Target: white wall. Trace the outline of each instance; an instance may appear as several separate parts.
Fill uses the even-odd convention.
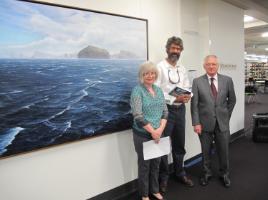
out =
[[[136,156],[133,145],[131,131],[129,130],[56,147],[14,157],[0,160],[0,199],[9,200],[85,200],[137,178]],[[185,50],[182,56],[182,63],[187,67],[198,70],[199,75],[203,73],[202,64],[202,58],[208,53],[216,53],[223,62],[237,65],[236,69],[232,71],[227,69],[222,72],[238,78],[235,81],[238,99],[231,126],[232,133],[243,128],[244,115],[243,83],[244,83],[243,74],[243,32],[241,27],[242,11],[218,0],[214,1],[206,0],[108,0],[46,0],[48,2],[67,5],[149,19],[149,58],[157,63],[166,56],[164,45],[167,38],[173,35],[181,35],[185,43]],[[187,152],[186,159],[200,153],[200,147],[197,136],[193,133],[190,118],[189,106],[187,106],[187,131],[186,144]],[[222,5],[228,12],[221,11]],[[226,37],[230,32],[231,28],[232,37]],[[236,45],[229,46],[229,41]],[[210,38],[212,45],[207,42]],[[208,15],[214,14],[212,18]]]
[[[201,68],[202,62],[202,58],[209,53],[208,46],[209,29],[208,22],[208,15],[207,6],[206,2],[193,0],[181,0],[181,8],[183,8],[181,11],[181,26],[182,36],[184,43],[184,50],[182,56],[181,63],[189,70],[197,70],[196,76],[202,75],[203,71]],[[197,136],[194,132],[192,127],[190,109],[190,103],[186,105],[187,112],[186,110],[186,159],[193,157],[201,152],[201,148],[199,140]]]
[[[104,192],[137,178],[137,169],[136,156],[133,145],[131,130],[82,141],[55,147],[1,160],[0,161],[0,200],[84,200]],[[165,51],[164,46],[167,38],[173,35],[179,35],[180,31],[180,1],[174,0],[108,0],[47,0],[47,2],[79,7],[148,19],[149,23],[149,55],[151,60],[158,61],[165,56]]]

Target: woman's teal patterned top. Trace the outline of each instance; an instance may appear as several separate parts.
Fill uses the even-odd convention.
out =
[[[153,84],[153,89],[155,92],[155,96],[153,96],[148,92],[146,88],[143,84],[139,84],[132,90],[131,97],[131,103],[130,103],[133,116],[134,117],[133,128],[134,133],[138,134],[141,136],[148,138],[152,138],[150,134],[142,127],[150,123],[154,129],[159,128],[161,120],[162,119],[167,119],[168,115],[168,110],[165,101],[164,95],[162,91],[158,86],[154,85]]]

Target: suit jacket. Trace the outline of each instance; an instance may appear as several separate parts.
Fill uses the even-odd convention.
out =
[[[236,98],[232,79],[229,77],[224,75],[218,74],[218,92],[216,100],[214,98],[212,93],[207,75],[206,74],[193,80],[192,90],[193,94],[191,101],[191,105],[192,125],[196,125],[201,124],[203,131],[211,132],[215,130],[216,120],[218,124],[221,131],[229,131],[229,121],[234,107],[236,102]]]

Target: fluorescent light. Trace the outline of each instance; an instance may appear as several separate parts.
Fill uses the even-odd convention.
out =
[[[268,32],[264,32],[266,33],[262,33],[262,37],[268,37]]]
[[[250,16],[244,15],[244,22],[250,22],[254,20],[254,18]]]
[[[213,41],[209,40],[209,46],[211,46],[212,42]]]
[[[268,48],[265,48],[266,51],[268,51]]]
[[[249,61],[263,62],[267,62],[268,58],[268,56],[264,55],[249,54],[247,54],[246,56],[245,54],[245,59]]]

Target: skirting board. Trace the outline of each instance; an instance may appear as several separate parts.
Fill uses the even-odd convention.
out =
[[[91,198],[87,199],[88,200],[118,200],[137,191],[137,179],[133,180],[120,186],[103,193]],[[196,164],[202,160],[201,155],[201,153],[189,159],[187,159],[184,163],[184,165],[186,168]],[[241,137],[244,136],[244,129],[242,129],[236,132],[231,135],[230,142],[232,142]],[[171,173],[173,170],[172,164],[169,165]]]

